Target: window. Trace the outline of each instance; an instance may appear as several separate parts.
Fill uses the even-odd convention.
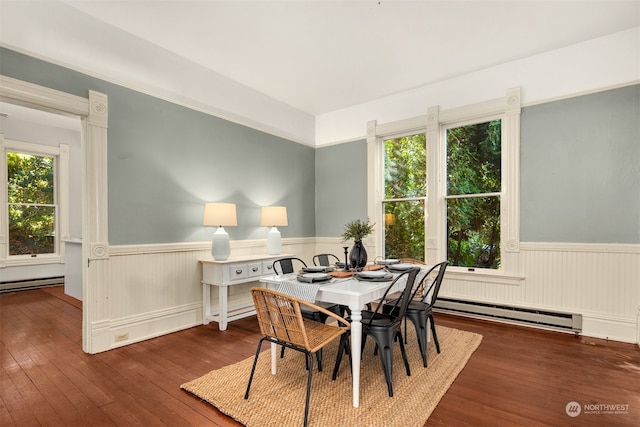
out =
[[[495,269],[500,268],[500,222],[501,168],[501,119],[492,121],[449,128],[446,131],[446,176],[447,258],[451,266],[473,267]]]
[[[424,259],[425,214],[425,206],[427,186],[426,181],[426,136],[422,133],[384,140],[384,198],[383,202],[384,222],[384,258],[409,258]]]
[[[480,276],[498,275],[506,280],[521,279],[518,260],[519,248],[519,148],[520,92],[518,88],[507,91],[507,97],[440,112],[439,107],[430,108],[427,115],[380,125],[373,121],[368,124],[368,156],[370,164],[368,180],[369,194],[373,195],[368,204],[369,216],[385,226],[374,235],[376,248],[380,248],[377,256],[419,258],[431,263],[446,259],[451,262],[451,273]]]
[[[68,146],[54,147],[17,141],[0,139],[2,150],[2,157],[0,161],[2,180],[6,184],[2,189],[1,205],[3,214],[0,223],[1,229],[0,234],[1,250],[0,254],[7,265],[11,265],[59,262],[61,258],[61,239],[68,227],[66,216],[66,206],[60,203],[68,198],[60,183],[66,181],[66,168],[62,165],[68,165]]]

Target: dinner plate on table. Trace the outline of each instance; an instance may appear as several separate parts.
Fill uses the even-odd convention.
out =
[[[389,270],[404,271],[417,267],[415,264],[405,263],[397,263],[399,264],[395,264],[389,265],[387,267]]]
[[[393,275],[385,271],[363,271],[355,273],[355,277],[360,280],[373,281],[388,281],[393,279]]]
[[[313,272],[311,273],[305,273],[298,275],[298,281],[309,283],[313,283],[327,281],[332,279],[332,276],[329,274],[317,272]]]
[[[400,263],[400,260],[396,259],[383,259],[381,260],[377,260],[373,263],[375,264],[382,265],[391,265]]]
[[[308,273],[320,273],[320,272],[324,273],[328,272],[333,271],[333,268],[328,266],[311,266],[307,267],[302,267],[303,272]]]

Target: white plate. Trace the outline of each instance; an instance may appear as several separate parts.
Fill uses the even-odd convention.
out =
[[[313,279],[320,280],[325,279],[333,277],[332,276],[325,273],[304,273],[306,274],[302,274],[302,277],[309,279]]]
[[[359,277],[368,278],[376,278],[385,277],[390,274],[389,273],[385,271],[364,271],[356,273]]]
[[[389,265],[388,268],[394,270],[407,270],[416,267],[416,265],[407,263],[401,263],[397,264]]]
[[[382,265],[387,265],[398,264],[400,261],[397,259],[383,259],[385,260],[381,260],[375,261],[375,264]]]
[[[326,266],[312,266],[308,267],[303,267],[303,271],[308,272],[306,273],[320,272],[324,272],[328,269],[327,268]]]

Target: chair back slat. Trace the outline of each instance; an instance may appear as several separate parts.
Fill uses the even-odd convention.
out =
[[[395,299],[389,303],[391,308],[390,312],[394,313],[399,321],[403,317],[413,292],[416,277],[420,270],[419,266],[405,271],[398,275],[387,288],[381,300],[382,301],[386,300],[389,293],[394,292],[393,289],[399,281],[407,279],[400,298]],[[376,314],[380,313],[384,304],[378,304],[374,312]],[[376,315],[370,317],[369,323],[370,325]]]
[[[258,322],[263,335],[296,345],[305,348],[309,347],[305,329],[299,305],[297,302],[278,294],[253,291],[252,294],[254,301]]]
[[[324,253],[326,254],[320,254],[314,255],[313,260],[314,265],[317,266],[330,266],[332,262],[332,261],[337,262],[341,261],[340,260],[336,255],[328,253]]]
[[[295,267],[294,262],[299,262],[303,267],[307,267],[306,263],[302,259],[294,257],[288,257],[286,258],[282,258],[278,259],[273,262],[273,269],[275,273],[279,275],[284,274],[288,274],[293,273],[296,271]]]
[[[436,276],[422,296],[421,301],[426,302],[432,305],[436,302],[446,269],[449,263],[448,261],[443,261],[433,266],[424,278],[423,280],[426,282],[427,278],[432,272],[436,270],[438,271]]]

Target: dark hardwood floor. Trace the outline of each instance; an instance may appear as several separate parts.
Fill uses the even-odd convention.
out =
[[[49,289],[0,294],[0,426],[239,426],[212,407],[180,389],[181,384],[213,370],[253,355],[259,337],[256,320],[252,317],[231,323],[227,331],[219,332],[216,324],[201,326],[95,355],[84,354],[81,348],[81,309],[77,301],[56,297],[56,291]],[[481,333],[484,337],[482,343],[433,413],[426,426],[640,426],[640,349],[635,345],[574,336],[566,334],[436,314],[436,324]],[[567,416],[566,407],[573,400],[581,405],[582,413],[575,417]],[[605,413],[611,410],[603,405],[615,405],[619,413]]]

